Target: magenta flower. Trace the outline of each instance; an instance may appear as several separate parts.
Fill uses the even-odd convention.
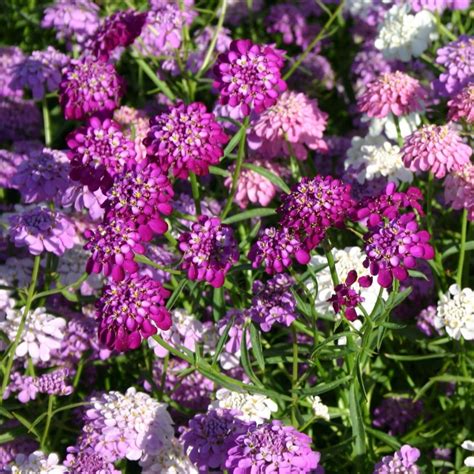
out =
[[[205,175],[209,173],[209,166],[217,164],[223,155],[223,145],[227,143],[228,137],[224,132],[222,126],[216,121],[213,113],[208,113],[204,104],[197,102],[187,105],[182,103],[170,108],[168,112],[156,116],[150,120],[150,129],[144,141],[149,157],[157,161],[165,173],[170,169],[176,177],[186,178],[190,172],[200,175]]]
[[[157,329],[168,330],[171,325],[171,315],[164,306],[167,298],[170,296],[170,292],[162,287],[160,283],[147,276],[133,276],[116,283],[111,283],[104,288],[101,298],[96,302],[96,312],[99,323],[99,340],[110,349],[114,349],[120,352],[138,348],[143,340],[157,333]]]
[[[179,239],[179,248],[183,253],[182,269],[187,271],[188,278],[191,280],[206,281],[216,288],[220,287],[224,284],[225,276],[234,263],[238,261],[239,255],[238,248],[232,228],[229,226],[221,224],[220,218],[215,217],[211,218],[200,215],[198,219],[192,226],[190,231],[181,235]]]
[[[384,289],[391,286],[394,278],[403,282],[408,276],[408,270],[416,267],[417,259],[431,260],[434,256],[433,247],[429,244],[430,234],[424,230],[419,231],[415,213],[411,212],[389,220],[384,220],[369,230],[364,237],[367,258],[363,265],[370,270],[371,274],[377,277],[377,281]]]
[[[88,42],[87,47],[98,60],[107,61],[116,48],[121,47],[126,47],[132,44],[140,34],[144,25],[146,18],[146,13],[141,13],[131,10],[126,11],[119,11],[106,18],[105,20]]]
[[[263,112],[253,121],[249,136],[249,146],[265,156],[271,158],[283,155],[289,156],[294,154],[296,158],[303,160],[307,158],[308,149],[315,150],[326,150],[327,146],[322,137],[326,127],[328,115],[320,110],[316,100],[307,98],[306,94],[287,91],[278,98],[275,104]]]
[[[93,192],[100,188],[105,193],[112,185],[114,176],[121,173],[134,164],[135,160],[135,147],[133,142],[125,138],[118,124],[110,119],[101,120],[96,117],[92,117],[85,126],[79,128],[69,134],[66,139],[69,149],[68,156],[71,161],[71,168],[70,175],[72,179],[88,186]]]
[[[468,218],[470,221],[474,221],[474,165],[469,162],[459,170],[453,172],[447,176],[444,184],[445,188],[445,198],[447,203],[451,204],[452,208],[458,210],[463,209],[467,209],[468,213]]]
[[[266,272],[270,275],[283,272],[285,268],[291,266],[293,257],[299,264],[307,264],[310,259],[310,255],[302,243],[297,236],[294,230],[285,226],[279,229],[272,227],[265,229],[251,248],[248,257],[251,260],[253,268],[257,268],[263,263]]]
[[[379,78],[368,84],[365,90],[359,97],[357,101],[358,109],[372,118],[383,118],[387,116],[391,113],[397,116],[407,115],[411,113],[423,110],[424,106],[424,102],[427,98],[427,93],[419,81],[400,71],[383,73]]]
[[[22,247],[27,246],[29,252],[33,255],[39,255],[45,251],[53,253],[59,257],[68,249],[73,248],[76,232],[74,226],[70,220],[61,212],[51,210],[45,207],[38,207],[10,217],[10,224],[9,235],[11,239],[16,247]]]
[[[404,445],[391,456],[385,456],[375,465],[373,474],[390,474],[397,473],[416,474],[420,474],[421,472],[420,468],[415,464],[420,456],[420,452],[419,450],[408,445]]]
[[[344,310],[344,316],[350,321],[354,321],[357,319],[356,306],[365,300],[356,290],[350,287],[358,280],[357,272],[355,270],[351,270],[348,274],[344,283],[341,283],[335,286],[334,293],[329,300],[332,304],[335,313],[338,313],[342,310]],[[370,279],[362,277],[359,281],[359,284],[363,287],[367,287],[371,285],[372,281]]]
[[[104,205],[107,210],[107,219],[119,218],[125,221],[132,221],[135,225],[142,241],[150,241],[154,234],[163,234],[168,230],[168,226],[161,215],[169,216],[173,210],[170,202],[174,194],[171,183],[156,164],[152,163],[144,167],[137,166],[122,175],[117,176],[113,185],[107,195],[108,199]]]
[[[95,230],[87,229],[84,234],[85,237],[88,241],[84,248],[92,252],[87,262],[86,269],[87,273],[98,273],[102,272],[106,276],[112,276],[113,280],[118,282],[124,279],[126,274],[135,274],[138,270],[138,264],[134,261],[135,254],[144,254],[145,250],[138,232],[132,224],[119,219],[113,219],[107,221],[100,225]]]
[[[462,139],[454,129],[448,124],[440,126],[434,125],[425,125],[406,138],[405,143],[401,150],[403,161],[406,167],[415,172],[424,172],[429,171],[433,173],[436,178],[443,178],[448,172],[460,170],[462,166],[469,162],[472,151],[471,147],[464,143]]]
[[[237,40],[232,42],[228,52],[219,55],[214,70],[215,80],[213,86],[220,91],[220,100],[221,104],[233,107],[240,107],[245,116],[249,115],[251,110],[260,113],[275,104],[278,95],[287,88],[285,81],[281,78],[281,70],[284,64],[283,51],[276,49],[272,46],[254,44],[249,40]]]
[[[448,116],[449,120],[458,121],[465,120],[469,124],[474,124],[474,82],[471,82],[457,93],[448,103],[448,109],[449,107]]]
[[[303,474],[313,472],[318,466],[320,458],[320,453],[311,450],[311,439],[308,435],[298,432],[293,426],[284,426],[280,420],[274,420],[270,423],[265,423],[258,426],[252,424],[246,432],[238,435],[228,451],[225,466],[230,472],[242,474],[250,474],[258,472],[283,472]]]
[[[59,87],[59,100],[64,112],[65,118],[80,120],[97,113],[104,115],[111,115],[112,111],[118,106],[119,102],[125,91],[125,82],[117,73],[113,65],[100,61],[94,60],[91,55],[72,61],[65,71]]]

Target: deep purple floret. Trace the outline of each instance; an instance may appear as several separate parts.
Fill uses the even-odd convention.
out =
[[[329,300],[331,302],[335,312],[338,313],[342,310],[344,310],[344,316],[350,321],[355,321],[357,317],[356,309],[357,305],[364,301],[359,292],[350,287],[357,281],[357,273],[355,270],[351,270],[348,274],[344,283],[341,283],[335,286],[334,290],[335,292]],[[371,279],[365,278],[364,280],[361,278],[358,283],[363,287],[370,286],[372,282]]]
[[[9,141],[7,140],[18,141],[27,139],[38,138],[41,136],[42,124],[39,110],[33,100],[26,100],[16,97],[0,97],[0,141]]]
[[[419,450],[408,445],[404,445],[391,456],[384,456],[380,462],[375,465],[373,474],[420,474],[420,468],[415,464],[420,456],[420,452]]]
[[[105,474],[121,474],[120,470],[115,469],[113,463],[106,462],[99,453],[92,447],[67,447],[67,454],[63,464],[71,470],[69,472],[88,474],[96,473]]]
[[[385,398],[380,405],[375,408],[373,414],[373,425],[376,427],[388,432],[391,436],[396,436],[404,434],[407,430],[409,426],[423,411],[423,405],[422,401],[413,402],[413,400],[409,398]]]

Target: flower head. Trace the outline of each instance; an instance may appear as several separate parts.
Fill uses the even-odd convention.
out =
[[[436,307],[431,305],[421,311],[416,317],[416,327],[424,334],[428,337],[432,337],[436,335],[440,335],[441,331],[435,327]]]
[[[209,171],[209,166],[217,164],[223,155],[223,145],[228,142],[228,137],[224,132],[222,126],[216,121],[213,113],[208,113],[204,104],[196,102],[187,105],[182,103],[170,108],[168,112],[158,115],[151,119],[149,132],[144,141],[150,158],[157,161],[164,172],[171,170],[176,177],[186,178],[190,172],[200,175],[206,175]]]
[[[308,399],[311,404],[311,407],[313,411],[315,417],[323,419],[326,421],[330,421],[329,409],[328,408],[324,403],[323,405],[321,398],[318,396],[312,396],[308,397]]]
[[[166,330],[171,326],[171,316],[164,306],[166,300],[171,293],[162,287],[160,283],[147,276],[138,277],[133,276],[116,283],[111,283],[104,288],[101,298],[96,302],[97,315],[99,322],[99,338],[102,343],[111,349],[115,349],[119,351],[124,351],[137,348],[143,340],[157,333],[158,328]]]
[[[411,423],[419,416],[423,409],[423,403],[420,401],[414,402],[411,398],[392,397],[388,398],[384,398],[380,405],[379,405],[374,409],[373,418],[373,425],[376,427],[387,431],[390,435],[395,436],[404,434],[408,429]]]
[[[445,198],[447,202],[451,204],[452,208],[457,210],[462,209],[466,209],[468,212],[468,218],[470,221],[474,221],[474,165],[469,162],[458,171],[454,171],[447,176],[444,184],[445,188]]]
[[[0,141],[15,141],[39,137],[42,129],[41,122],[41,118],[37,105],[31,100],[26,100],[16,97],[0,97]]]
[[[384,456],[380,462],[375,465],[373,474],[396,474],[400,473],[407,474],[420,474],[421,472],[418,466],[415,464],[420,456],[420,452],[419,450],[408,445],[404,445],[391,456]]]
[[[23,90],[12,87],[11,83],[14,76],[15,68],[24,62],[26,58],[21,49],[15,46],[5,46],[0,48],[0,97],[8,97],[12,98],[14,97],[21,98],[23,95]]]
[[[411,5],[412,9],[416,12],[420,11],[424,9],[430,11],[442,13],[445,9],[456,10],[463,10],[469,7],[469,0],[411,0]]]
[[[461,446],[462,448],[472,452],[473,450],[474,452],[474,441],[469,440],[465,440],[462,444]],[[474,467],[474,456],[468,456],[464,461],[464,465],[470,467]]]
[[[284,64],[283,52],[271,46],[254,44],[249,40],[236,40],[231,43],[228,53],[219,54],[214,70],[215,79],[214,86],[220,93],[220,102],[224,105],[228,104],[232,107],[240,107],[244,115],[249,115],[251,110],[260,113],[275,104],[278,95],[286,89],[286,84],[280,75]]]
[[[391,113],[396,116],[407,115],[414,112],[422,111],[424,106],[424,102],[427,98],[427,93],[418,80],[400,71],[384,73],[376,79],[368,84],[365,90],[358,98],[357,104],[360,111],[365,113],[370,117],[383,118]]]
[[[326,150],[327,146],[322,137],[326,127],[328,115],[320,110],[316,100],[308,98],[305,94],[290,91],[286,91],[277,99],[275,104],[263,111],[253,122],[249,137],[250,148],[256,149],[262,154],[270,158],[283,155],[289,156],[294,154],[298,159],[303,160],[307,157],[308,149],[315,150]]]
[[[122,472],[118,470],[117,471],[111,462],[106,462],[99,453],[96,452],[91,446],[84,449],[82,449],[72,446],[67,448],[67,455],[64,461],[64,465],[68,468],[68,472],[87,473],[119,474]]]
[[[335,313],[338,313],[342,310],[344,310],[344,316],[350,321],[355,321],[357,317],[356,309],[357,305],[364,301],[364,299],[359,292],[350,287],[358,280],[357,272],[355,270],[351,270],[346,277],[345,282],[339,284],[334,287],[334,293],[329,300],[332,304]],[[359,282],[360,286],[370,286],[371,281],[366,278],[365,283]]]
[[[125,89],[125,82],[117,73],[113,65],[102,61],[97,61],[90,55],[76,60],[72,60],[70,64],[66,69],[59,87],[59,100],[64,112],[65,118],[80,120],[97,113],[110,116],[112,112],[117,107]]]
[[[187,271],[188,278],[191,280],[206,281],[216,288],[220,287],[224,284],[225,276],[232,266],[239,259],[239,254],[237,245],[232,228],[226,225],[221,224],[220,219],[216,217],[212,218],[205,216],[199,216],[197,222],[193,224],[190,231],[181,235],[179,239],[179,247],[183,254],[182,268]]]
[[[37,450],[28,455],[22,454],[18,454],[16,457],[15,462],[10,465],[7,472],[11,472],[13,474],[24,474],[28,473],[43,474],[66,474],[68,471],[66,467],[60,464],[58,455],[54,453],[47,455],[42,451]]]
[[[442,178],[449,172],[453,170],[458,170],[469,161],[472,151],[471,147],[464,143],[456,131],[449,124],[440,126],[434,125],[425,125],[408,137],[401,151],[403,161],[406,167],[415,172],[424,172],[429,171],[433,173],[436,178]]]
[[[457,121],[465,120],[469,124],[474,124],[474,82],[470,82],[448,101],[448,117],[450,120]]]

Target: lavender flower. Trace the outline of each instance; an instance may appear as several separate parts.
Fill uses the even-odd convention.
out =
[[[113,463],[104,461],[104,458],[91,447],[83,448],[78,448],[74,446],[67,448],[67,455],[64,461],[64,465],[68,468],[68,472],[83,473],[121,474],[120,470],[115,469]]]
[[[418,466],[415,464],[420,456],[420,452],[419,450],[408,445],[404,445],[391,456],[384,456],[380,462],[375,465],[373,474],[396,474],[400,473],[409,474],[420,474],[421,472]]]
[[[4,469],[5,467],[14,462],[16,457],[20,454],[29,454],[36,450],[39,447],[37,442],[32,439],[26,438],[22,436],[17,436],[14,440],[10,441],[0,444],[0,468]],[[9,426],[8,422],[4,422],[3,425],[4,428],[8,428]]]
[[[40,137],[41,131],[41,117],[38,109],[33,101],[23,99],[14,97],[9,98],[5,97],[0,97],[0,141],[15,141]]]
[[[13,78],[16,65],[20,64],[25,60],[25,56],[21,49],[15,46],[6,46],[4,47],[0,47],[0,97],[7,97],[11,98],[15,97],[20,98],[23,96],[23,91],[11,87],[11,82]]]
[[[81,120],[96,113],[107,115],[111,115],[112,111],[118,106],[120,100],[124,93],[125,85],[124,80],[117,74],[113,65],[100,61],[95,60],[90,55],[86,57],[72,61],[65,71],[59,87],[59,101],[63,109],[64,113],[66,119],[72,119]]]
[[[435,328],[435,320],[437,308],[433,305],[431,305],[421,311],[416,317],[416,327],[424,334],[428,337],[431,337],[442,334],[442,330]]]
[[[2,165],[0,169],[0,187],[7,188],[14,188],[13,178],[14,178],[17,171],[22,165],[23,162],[28,160],[27,155],[13,152],[6,150],[0,149],[0,161]]]
[[[414,402],[408,398],[385,398],[380,405],[376,407],[373,413],[373,425],[376,427],[387,431],[390,435],[395,436],[404,434],[407,430],[409,426],[421,413],[423,409],[423,403],[420,401]]]
[[[474,81],[472,81],[456,94],[448,103],[449,110],[448,117],[450,120],[457,121],[465,120],[469,124],[474,124]]]

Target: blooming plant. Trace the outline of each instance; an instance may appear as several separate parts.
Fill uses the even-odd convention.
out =
[[[0,474],[264,474],[443,474],[472,472],[474,444],[474,164],[472,160],[474,109],[474,23],[468,0],[107,0],[39,0],[6,3],[0,59]]]

